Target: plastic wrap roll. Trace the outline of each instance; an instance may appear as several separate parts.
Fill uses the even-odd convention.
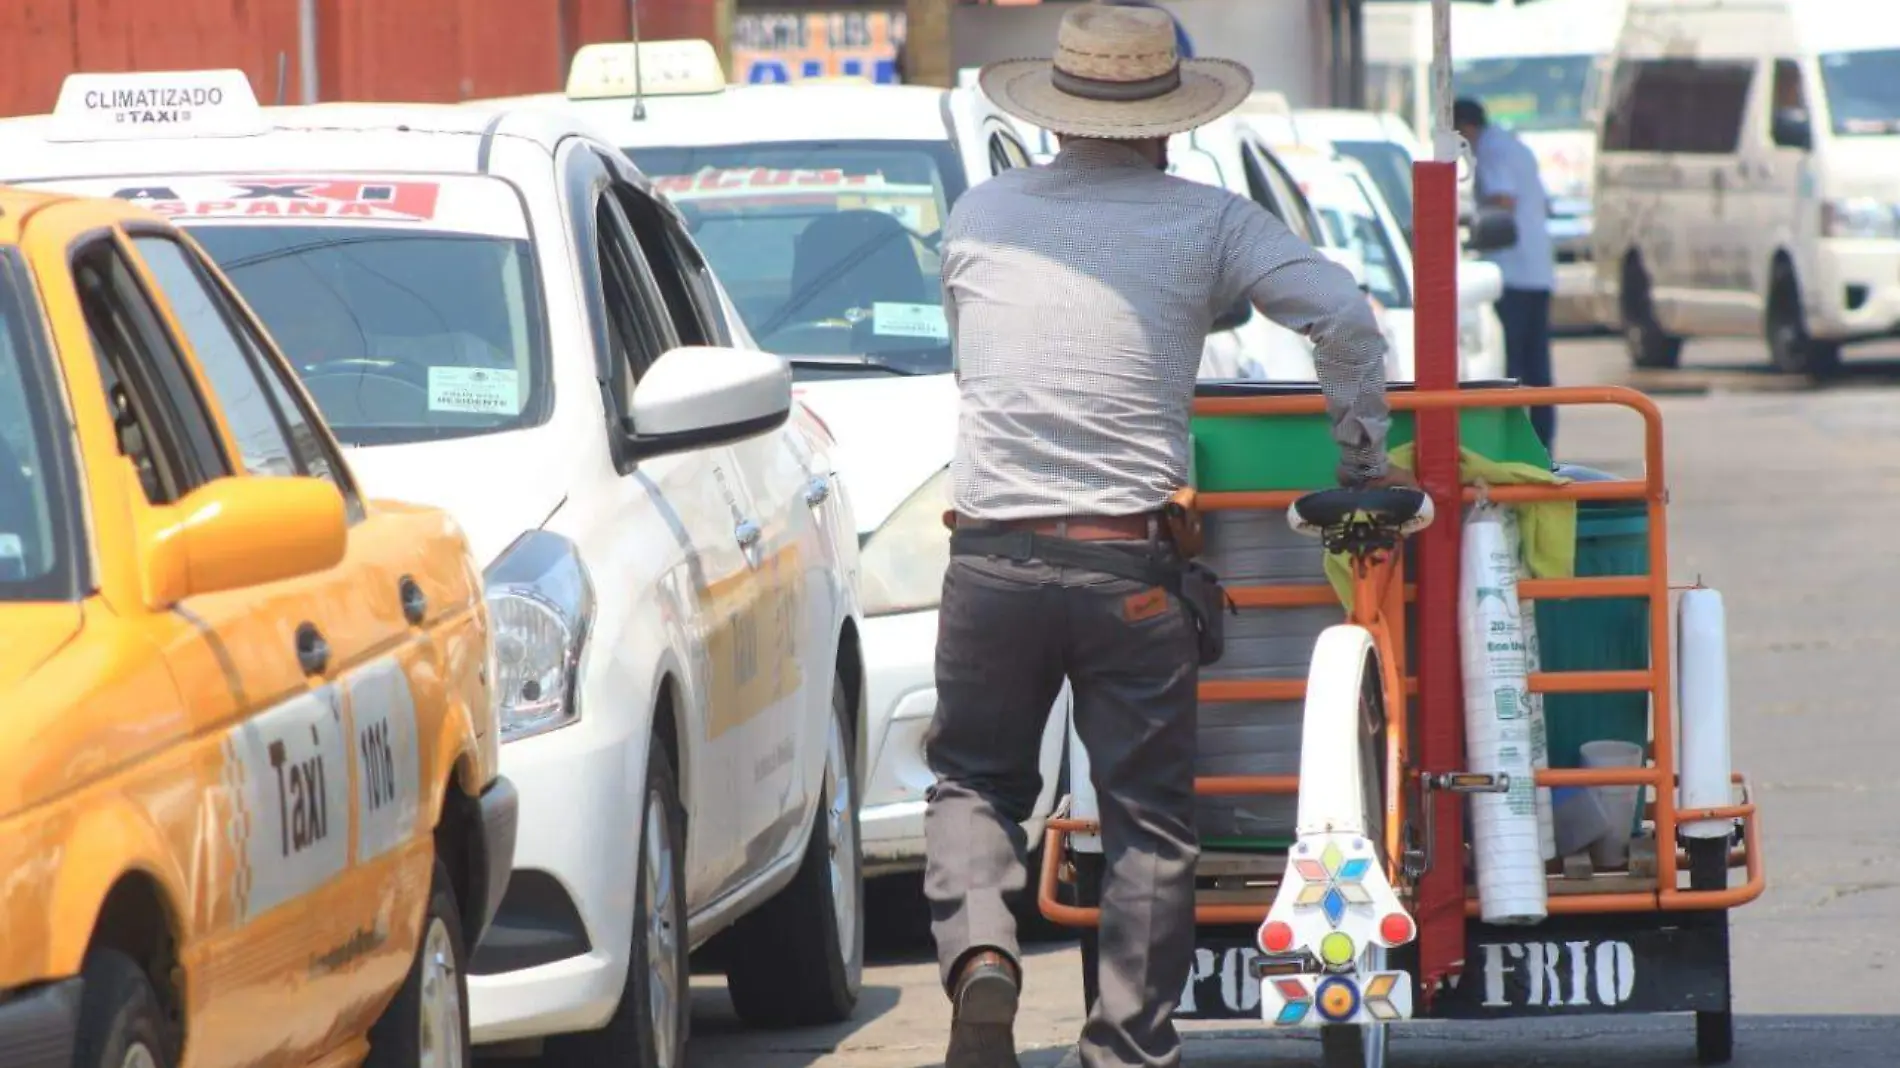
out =
[[[1678,662],[1681,753],[1680,762],[1680,809],[1726,807],[1732,803],[1728,664],[1726,652],[1725,608],[1721,593],[1712,589],[1689,589],[1681,595],[1678,605]],[[1720,838],[1732,833],[1732,820],[1708,820],[1683,823],[1680,833],[1692,838]]]
[[[1460,609],[1467,745],[1470,769],[1476,773],[1509,775],[1512,786],[1507,794],[1474,794],[1471,800],[1471,830],[1482,919],[1489,924],[1529,924],[1543,921],[1547,912],[1547,889],[1540,840],[1531,750],[1530,711],[1521,605],[1517,591],[1517,560],[1498,511],[1489,505],[1474,509],[1463,530]]]
[[[1530,693],[1528,698],[1531,759],[1533,770],[1543,770],[1549,767],[1548,741],[1543,694]],[[1535,797],[1541,859],[1552,860],[1557,856],[1553,797],[1549,787],[1537,787]],[[1520,600],[1520,617],[1525,643],[1525,666],[1527,675],[1541,671],[1541,651],[1536,619],[1532,604]],[[1508,545],[1517,563],[1517,578],[1530,577],[1522,546],[1522,538],[1516,510],[1506,507],[1500,513]]]

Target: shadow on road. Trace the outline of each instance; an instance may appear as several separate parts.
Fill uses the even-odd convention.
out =
[[[1834,374],[1820,380],[1777,372],[1765,362],[1696,362],[1671,370],[1632,369],[1628,372],[1627,385],[1653,395],[1702,395],[1718,390],[1738,392],[1807,392],[1900,385],[1900,359],[1882,359],[1845,362]]]
[[[928,904],[923,895],[920,874],[886,876],[867,881],[865,889],[867,965],[921,963],[935,961],[935,948],[930,934]],[[1075,942],[1074,933],[1043,924],[1029,929],[1019,930],[1019,938],[1026,947]]]

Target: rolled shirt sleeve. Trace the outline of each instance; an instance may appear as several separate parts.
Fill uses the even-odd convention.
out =
[[[1385,381],[1386,342],[1369,302],[1346,269],[1325,258],[1259,204],[1237,196],[1223,216],[1222,307],[1230,307],[1244,296],[1270,320],[1311,339],[1314,345],[1316,372],[1340,452],[1342,473],[1355,478],[1377,477],[1386,470],[1386,441],[1390,423]]]

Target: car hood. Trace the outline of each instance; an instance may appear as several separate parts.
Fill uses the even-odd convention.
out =
[[[562,455],[557,438],[537,430],[411,444],[346,448],[344,452],[362,493],[369,497],[433,506],[444,510],[463,528],[478,566],[485,568],[524,532],[541,527],[566,497],[568,481],[558,475],[575,461]]]
[[[954,448],[959,394],[953,374],[833,380],[798,384],[798,397],[826,425],[835,441],[835,468],[849,490],[860,534],[875,531],[918,487],[949,464]]]
[[[1835,199],[1870,197],[1886,202],[1893,200],[1893,175],[1900,166],[1900,136],[1886,135],[1836,136],[1826,142],[1827,166],[1815,170],[1824,171],[1822,195]]]
[[[0,604],[0,695],[26,679],[78,633],[84,619],[80,605],[71,603]],[[0,707],[6,704],[4,697],[0,696]]]

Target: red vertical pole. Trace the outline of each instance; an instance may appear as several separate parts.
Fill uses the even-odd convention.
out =
[[[1451,772],[1465,767],[1458,604],[1462,514],[1458,412],[1446,408],[1416,411],[1416,471],[1421,484],[1431,494],[1438,521],[1417,536],[1417,663],[1419,714],[1418,762],[1425,773]],[[1417,162],[1415,168],[1416,388],[1423,392],[1458,389],[1457,261],[1459,256],[1456,162]],[[1460,971],[1465,955],[1464,809],[1459,796],[1432,791],[1434,839],[1429,845],[1434,864],[1420,879],[1415,902],[1419,927],[1419,981],[1427,1002],[1439,981]]]

